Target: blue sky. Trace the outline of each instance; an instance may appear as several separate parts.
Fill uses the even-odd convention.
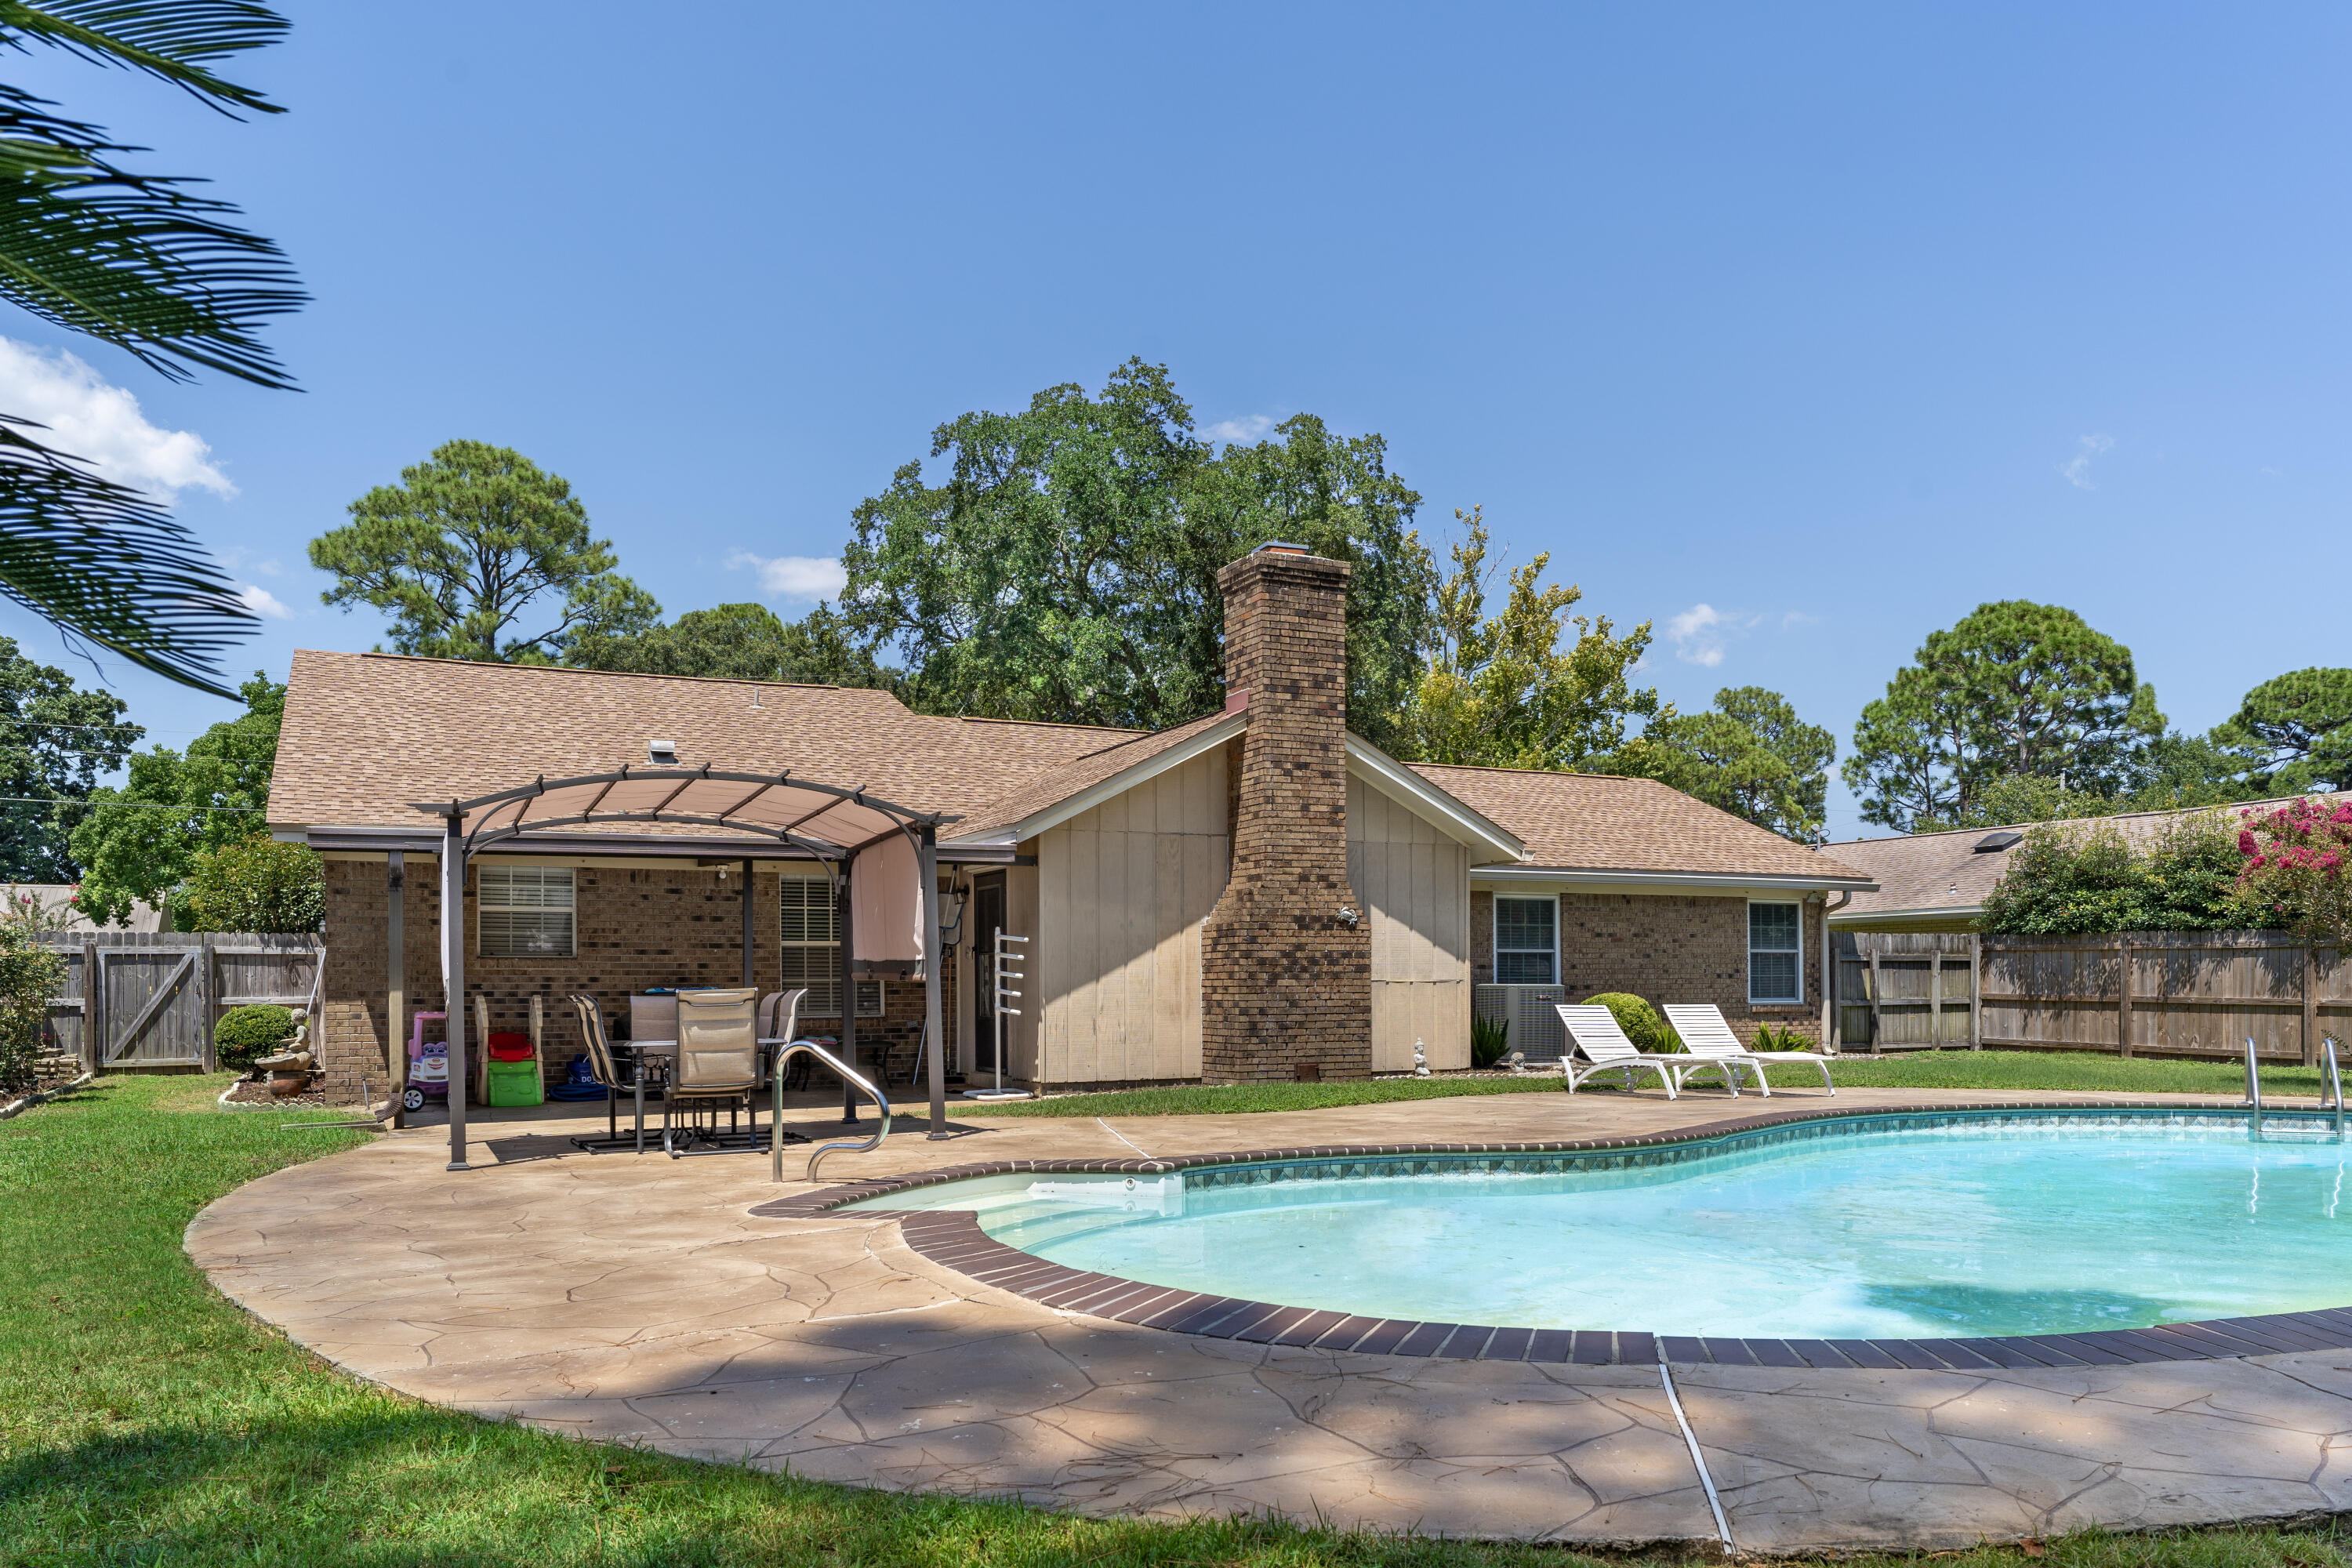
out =
[[[2345,661],[2333,545],[2347,512],[2348,13],[2317,6],[1033,7],[507,4],[291,6],[293,37],[241,67],[292,112],[235,125],[141,80],[39,55],[10,63],[16,79],[161,151],[152,167],[204,174],[289,249],[317,302],[272,333],[306,391],[274,395],[215,377],[181,388],[17,314],[0,323],[0,395],[78,413],[118,470],[177,487],[179,511],[249,584],[284,609],[231,665],[283,674],[294,647],[368,647],[376,620],[323,608],[303,549],[353,498],[453,436],[512,445],[570,479],[631,574],[676,611],[762,595],[789,615],[807,573],[756,563],[834,556],[852,510],[953,415],[1104,374],[1131,353],[1169,364],[1203,426],[1247,431],[1301,409],[1386,438],[1435,539],[1474,502],[1517,561],[1544,549],[1592,610],[1659,630],[1645,675],[1687,709],[1727,683],[1771,685],[1841,738],[1924,636],[1992,597],[2061,602],[2129,645],[2175,722],[2201,730],[2282,670]],[[112,668],[136,719],[175,745],[231,707]],[[61,658],[54,634],[10,611],[0,625],[38,657]],[[1832,832],[1861,826],[1840,787]]]

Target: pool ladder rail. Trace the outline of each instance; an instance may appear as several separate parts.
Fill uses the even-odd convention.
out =
[[[2333,1133],[2340,1140],[2347,1131],[2347,1114],[2335,1037],[2331,1036],[2322,1038],[2322,1098],[2319,1110],[2333,1111]],[[2262,1132],[2263,1110],[2255,1043],[2250,1036],[2244,1039],[2245,1108],[2250,1111],[2251,1130],[2257,1138]]]

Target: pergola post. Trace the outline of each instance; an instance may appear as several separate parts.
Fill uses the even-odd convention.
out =
[[[755,971],[755,917],[753,899],[753,860],[748,856],[741,860],[741,985],[746,988],[756,988]]]
[[[936,826],[927,823],[922,826],[918,850],[919,876],[921,887],[925,973],[926,1028],[929,1044],[929,1140],[950,1138],[945,1111],[945,1079],[940,977],[945,951],[940,928]]]
[[[440,860],[441,898],[440,928],[446,1013],[445,1032],[448,1053],[448,1107],[450,1139],[449,1171],[469,1170],[467,1156],[466,1094],[468,1085],[465,1054],[464,927],[465,842],[463,816],[454,812],[446,817]]]
[[[404,1088],[406,1040],[406,995],[404,983],[404,851],[394,849],[387,851],[387,935],[386,939],[388,1045],[387,1066],[392,1121],[394,1129],[405,1129]]]
[[[856,1001],[854,971],[854,931],[852,914],[850,868],[855,858],[853,854],[840,861],[836,900],[836,913],[840,972],[842,1023],[840,1039],[844,1060],[854,1070],[857,1065]],[[854,1085],[844,1079],[844,1123],[854,1123],[858,1121]]]

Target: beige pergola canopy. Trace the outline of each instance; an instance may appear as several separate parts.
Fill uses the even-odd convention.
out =
[[[946,1137],[939,945],[938,828],[951,818],[896,805],[851,787],[782,773],[656,766],[533,782],[471,798],[411,804],[442,824],[441,953],[453,1073],[450,1108],[451,1170],[467,1170],[464,1080],[464,891],[467,861],[478,852],[554,830],[606,825],[671,825],[719,831],[708,836],[713,852],[739,850],[745,837],[767,838],[824,863],[836,881],[868,850],[867,868],[883,872],[902,910],[920,912],[912,935],[900,934],[920,956],[926,989],[926,1032],[933,1138]],[[855,1062],[854,928],[841,932],[844,1046]],[[746,979],[751,984],[751,887],[747,859],[744,887]],[[904,886],[910,868],[915,886]]]
[[[949,819],[940,814],[918,812],[870,795],[861,788],[836,786],[783,773],[757,774],[705,767],[634,769],[535,782],[467,800],[413,804],[415,809],[455,823],[467,854],[538,831],[593,825],[632,823],[696,826],[772,837],[825,861],[845,861],[865,847],[920,826],[935,828]]]

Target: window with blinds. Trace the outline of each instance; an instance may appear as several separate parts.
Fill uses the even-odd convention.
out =
[[[807,988],[809,993],[800,1008],[801,1016],[838,1018],[841,1015],[838,925],[831,884],[826,878],[785,876],[782,879],[782,989]],[[857,1016],[878,1017],[883,1014],[882,982],[877,978],[857,981]]]
[[[1749,903],[1749,999],[1751,1003],[1802,1003],[1802,953],[1801,908],[1797,903]]]
[[[526,866],[484,866],[478,868],[478,952],[482,957],[572,957],[575,952],[574,872],[572,868]]]
[[[1497,984],[1558,984],[1557,899],[1553,897],[1507,897],[1497,894],[1494,900],[1495,979]]]

